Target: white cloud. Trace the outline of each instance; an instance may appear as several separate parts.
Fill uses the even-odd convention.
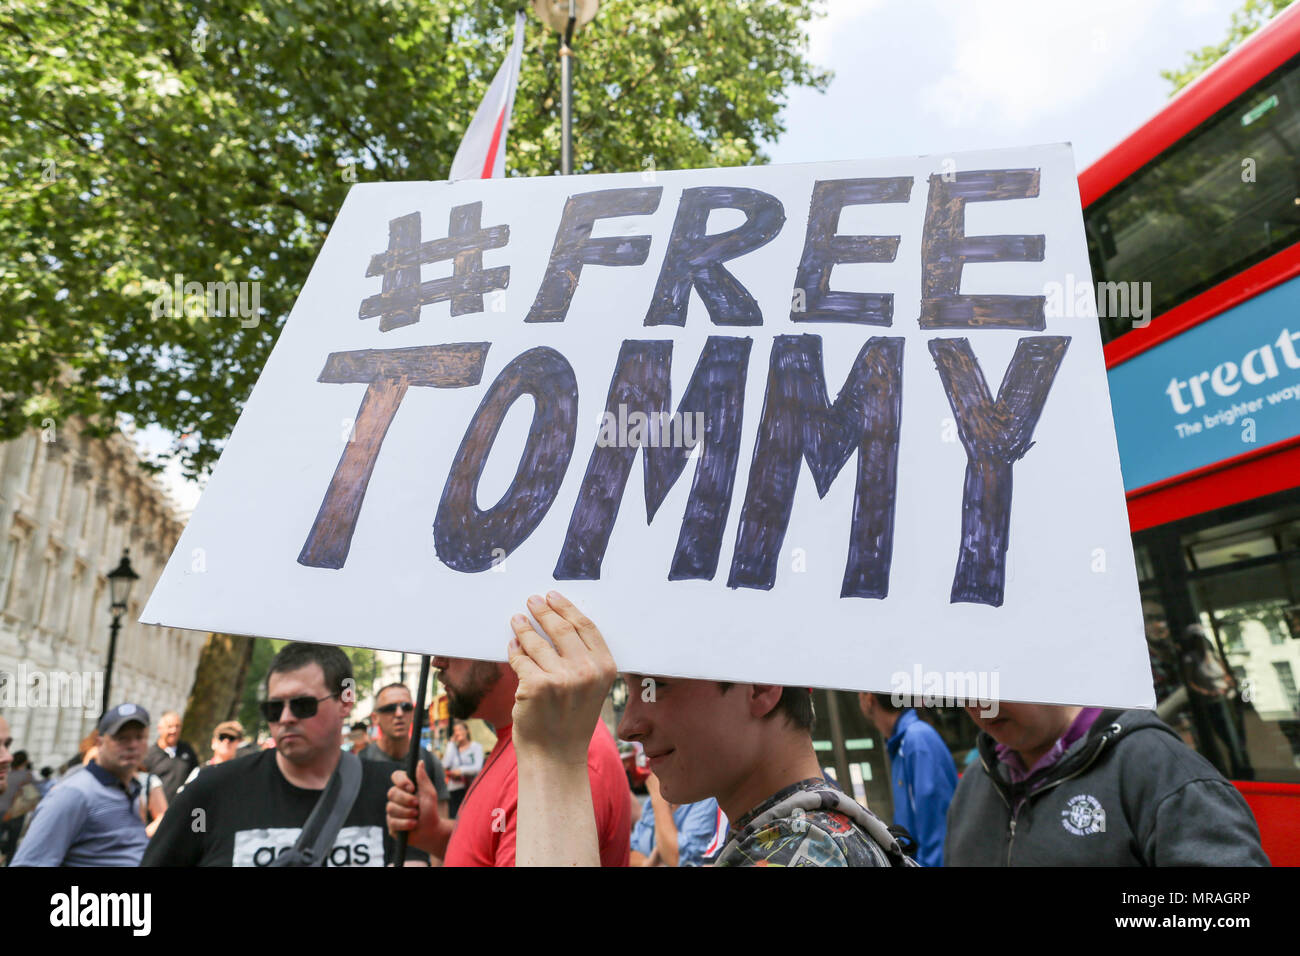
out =
[[[848,29],[850,25],[864,17],[873,10],[883,6],[884,0],[825,0],[823,5],[824,15],[811,20],[806,28],[810,39],[810,58],[813,63],[823,67],[829,65],[832,57],[834,41],[837,34],[842,38],[847,35],[851,41],[857,39]]]
[[[953,127],[997,126],[1014,129],[1024,128],[1044,116],[1061,112],[1085,101],[1121,67],[1126,69],[1143,56],[1142,40],[1152,20],[1165,15],[1167,3],[1134,3],[1130,0],[1092,0],[1087,6],[1031,0],[982,0],[977,4],[951,7],[950,35],[955,42],[950,68],[921,90],[921,105]]]

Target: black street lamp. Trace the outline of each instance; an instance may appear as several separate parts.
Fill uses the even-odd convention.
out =
[[[587,24],[596,16],[600,0],[534,0],[533,5],[538,16],[548,28],[560,34],[560,55],[562,80],[562,140],[561,173],[566,176],[572,173],[571,126],[571,62],[573,55],[570,43],[576,30]]]
[[[101,713],[106,713],[110,706],[110,686],[118,636],[121,626],[121,617],[127,611],[129,597],[132,586],[139,577],[133,570],[129,561],[129,549],[124,549],[122,558],[118,566],[107,575],[110,588],[110,611],[113,616],[110,631],[110,641],[104,681],[102,706]]]

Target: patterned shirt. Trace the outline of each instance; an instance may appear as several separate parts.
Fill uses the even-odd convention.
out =
[[[718,859],[715,866],[783,866],[886,867],[892,865],[916,865],[905,859],[897,841],[876,816],[822,778],[809,778],[788,786],[761,803],[734,824],[731,837]]]

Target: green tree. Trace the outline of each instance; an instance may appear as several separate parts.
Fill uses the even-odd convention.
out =
[[[289,642],[284,640],[253,638],[253,646],[249,663],[246,668],[239,709],[237,718],[244,727],[250,738],[255,739],[261,731],[268,728],[258,709],[258,703],[265,698],[265,685],[271,661],[277,652]]]
[[[1188,52],[1186,62],[1181,68],[1161,71],[1161,76],[1172,84],[1171,96],[1188,85],[1289,5],[1293,0],[1246,0],[1245,4],[1232,15],[1227,35],[1222,42]]]
[[[122,415],[141,425],[155,422],[178,436],[173,450],[189,474],[204,473],[217,458],[351,182],[443,179],[466,126],[505,53],[518,0],[64,0],[57,3],[0,0],[0,284],[0,441],[44,420],[79,415],[106,430]],[[807,62],[805,26],[821,0],[604,0],[598,19],[579,36],[575,86],[575,170],[593,172],[763,163],[762,145],[782,133],[781,110],[791,87],[823,87],[828,76]],[[514,175],[548,175],[559,165],[559,92],[556,40],[531,16],[511,135],[509,165]],[[161,297],[178,277],[198,283],[259,282],[260,320],[208,310],[200,295],[176,318]]]
[[[232,718],[240,704],[246,670],[251,659],[255,638],[215,633],[207,638],[195,671],[195,677],[182,722],[182,736],[195,747],[202,761],[211,758],[211,740],[213,731],[218,724]]]

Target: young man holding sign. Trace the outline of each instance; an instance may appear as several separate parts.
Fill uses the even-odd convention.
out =
[[[806,689],[682,679],[664,680],[628,675],[634,687],[618,736],[642,742],[666,800],[683,804],[714,796],[732,823],[731,837],[715,865],[871,866],[912,865],[882,821],[824,780],[811,741],[811,710]],[[524,615],[513,616],[509,659],[519,679],[513,710],[515,747],[518,757],[519,793],[517,862],[521,865],[598,865],[588,776],[582,772],[584,747],[617,670],[598,628],[564,597],[551,591],[547,598],[531,597],[526,605],[550,641],[538,634]]]

